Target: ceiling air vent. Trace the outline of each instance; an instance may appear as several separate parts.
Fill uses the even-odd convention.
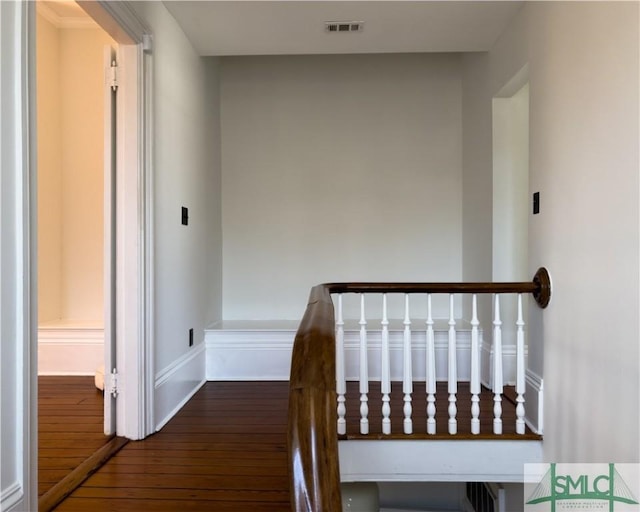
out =
[[[330,22],[325,22],[325,31],[332,33],[357,32],[363,32],[363,22],[355,21],[332,21]]]

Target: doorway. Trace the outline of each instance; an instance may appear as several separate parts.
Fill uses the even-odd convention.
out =
[[[104,284],[105,268],[111,264],[105,256],[105,226],[104,203],[111,200],[105,193],[105,146],[110,144],[105,128],[105,94],[104,47],[116,45],[114,40],[74,2],[55,2],[39,1],[36,8],[36,34],[38,201],[38,275],[39,496],[44,495],[109,440],[104,434],[104,404],[101,390],[104,386],[105,332],[105,301]]]
[[[42,0],[42,4],[63,21],[47,37],[48,46],[32,56],[38,85],[48,81],[55,85],[52,97],[46,97],[46,86],[32,101],[50,115],[38,120],[54,138],[49,142],[39,129],[45,155],[40,155],[43,179],[37,186],[42,195],[46,186],[54,186],[44,196],[38,217],[31,211],[31,223],[37,224],[45,256],[40,265],[33,261],[32,276],[44,280],[43,290],[37,299],[44,304],[42,316],[31,324],[36,332],[39,323],[43,331],[57,327],[59,339],[75,332],[75,345],[58,356],[58,362],[41,356],[40,370],[44,373],[85,375],[84,392],[90,387],[95,399],[101,364],[117,373],[104,379],[105,390],[100,433],[118,435],[80,465],[81,470],[95,466],[94,459],[104,460],[104,455],[120,448],[127,439],[140,439],[153,432],[153,358],[147,329],[152,323],[150,284],[151,280],[152,240],[147,228],[153,213],[150,204],[151,187],[148,181],[150,126],[150,32],[129,6],[116,2],[74,2],[70,0]],[[55,494],[77,478],[79,470],[52,489],[44,503],[51,503]],[[47,28],[39,11],[30,27],[37,43],[38,28]],[[42,271],[52,265],[56,271],[50,283]],[[37,338],[29,350],[52,351],[50,346],[38,346]],[[48,80],[38,65],[42,59],[52,75]],[[38,397],[32,392],[30,396],[32,407],[37,408]],[[28,442],[33,446],[36,433],[32,428]],[[74,90],[69,99],[63,84]],[[82,279],[71,274],[78,269],[82,270]],[[54,430],[59,433],[68,427],[57,425]],[[57,395],[60,385],[55,384],[52,393]],[[36,467],[31,457],[27,467]],[[87,94],[91,98],[78,106]],[[92,130],[98,137],[87,137]],[[90,219],[102,218],[91,225]],[[118,379],[122,372],[128,379]],[[57,303],[50,298],[63,298]],[[65,245],[68,237],[73,243]]]
[[[39,347],[39,375],[94,375],[97,368],[103,364],[104,294],[104,124],[103,91],[104,87],[103,46],[115,44],[110,36],[79,9],[74,18],[60,18],[40,1],[37,10],[37,65],[38,87],[37,99],[38,153],[38,327],[41,332]]]

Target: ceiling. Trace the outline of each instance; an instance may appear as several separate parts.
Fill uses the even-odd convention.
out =
[[[249,1],[244,0],[218,1],[164,0],[164,4],[177,21],[199,54],[205,56],[303,54],[432,52],[464,52],[489,50],[523,3],[519,1],[411,1],[324,0],[276,1],[267,0]],[[359,32],[330,33],[324,29],[326,21],[351,21],[364,22],[364,30]]]

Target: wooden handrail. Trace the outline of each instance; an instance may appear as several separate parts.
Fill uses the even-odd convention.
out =
[[[551,292],[551,287],[549,274],[545,268],[539,268],[531,282],[508,282],[452,283],[417,283],[413,282],[401,283],[377,283],[371,282],[361,283],[352,282],[348,283],[329,283],[325,285],[331,293],[464,293],[468,294],[505,293],[531,293],[540,307],[545,308],[549,303]]]
[[[551,294],[551,284],[548,272],[541,267],[531,282],[501,283],[331,283],[319,285],[312,288],[306,310],[296,335],[293,349],[290,379],[288,420],[288,443],[291,497],[291,510],[295,512],[324,512],[342,510],[339,469],[336,402],[335,321],[331,293],[531,293],[540,307],[544,308],[548,305]]]
[[[329,288],[323,285],[312,288],[306,311],[296,335],[293,349],[290,378],[288,424],[290,482],[292,511],[302,512],[341,511],[341,501],[338,453],[335,365],[335,330],[334,311]]]

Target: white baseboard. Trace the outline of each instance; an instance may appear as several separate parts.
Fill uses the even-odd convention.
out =
[[[208,381],[221,380],[281,380],[285,381],[289,379],[292,348],[295,336],[295,329],[272,329],[258,330],[253,328],[244,330],[209,329],[205,331],[206,357],[206,377]],[[345,372],[348,380],[358,380],[359,334],[358,330],[345,330]],[[470,377],[470,345],[471,335],[469,330],[458,330],[457,335],[457,364],[459,381],[468,381]],[[426,375],[426,331],[414,331],[412,335],[413,357],[413,380],[424,380]],[[402,360],[403,332],[399,330],[390,330],[389,337],[391,365],[391,379],[402,380]],[[436,373],[438,380],[447,380],[448,332],[438,329],[435,333]],[[369,360],[368,359],[370,380],[380,380],[381,331],[369,331],[368,336]],[[513,358],[513,363],[507,363],[515,367],[515,349],[511,353],[506,346],[505,360]]]
[[[201,343],[156,374],[154,399],[155,403],[154,412],[156,420],[156,431],[160,430],[200,388],[205,382],[205,344]]]
[[[18,508],[24,497],[24,492],[21,484],[17,480],[1,490],[0,495],[0,510],[3,511],[9,512],[15,508]]]
[[[282,380],[286,382],[289,378],[292,349],[295,336],[295,329],[284,329],[257,331],[252,329],[242,330],[231,330],[209,329],[205,331],[206,359],[206,377],[207,381],[236,380]]]
[[[97,368],[103,364],[104,358],[104,330],[101,328],[65,326],[50,326],[38,328],[38,375],[94,375]]]
[[[544,391],[543,378],[527,368],[525,378],[525,420],[530,429],[538,434],[542,435],[544,428],[544,416],[543,412],[544,408],[543,395]]]

